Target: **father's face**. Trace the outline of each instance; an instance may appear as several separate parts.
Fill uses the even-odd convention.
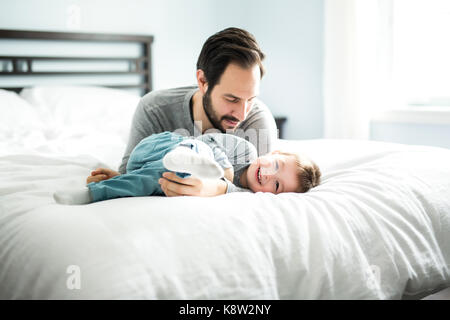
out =
[[[224,132],[227,130],[235,130],[240,123],[245,120],[252,107],[254,99],[259,94],[260,78],[260,70],[258,64],[246,70],[235,64],[229,64],[222,75],[219,81],[214,87],[212,91],[209,89],[203,97],[203,108],[212,124],[216,128]]]

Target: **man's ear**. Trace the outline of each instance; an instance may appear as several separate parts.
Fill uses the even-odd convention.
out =
[[[197,81],[200,92],[204,95],[205,95],[208,89],[208,84],[206,78],[202,69],[198,69],[196,73]]]

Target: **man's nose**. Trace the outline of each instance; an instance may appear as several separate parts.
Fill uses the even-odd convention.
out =
[[[238,107],[235,111],[233,115],[240,121],[244,121],[246,117],[248,105],[250,104],[246,101],[243,101]]]

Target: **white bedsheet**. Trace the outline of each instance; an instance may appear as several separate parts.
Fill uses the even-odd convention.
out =
[[[44,156],[37,154],[13,154],[0,156],[0,299],[28,298],[35,299],[177,299],[400,299],[405,294],[415,295],[450,285],[450,150],[360,141],[316,140],[312,141],[280,141],[281,148],[304,151],[317,161],[323,172],[323,184],[306,194],[263,194],[236,193],[213,198],[183,197],[175,198],[155,197],[123,198],[81,206],[64,206],[53,203],[52,192],[57,188],[83,184],[90,170],[102,164],[96,156]],[[77,274],[82,288],[70,290],[67,285]],[[81,273],[71,273],[70,266]]]

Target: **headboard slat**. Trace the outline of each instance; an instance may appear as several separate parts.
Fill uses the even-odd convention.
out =
[[[85,33],[63,32],[34,31],[16,30],[12,30],[0,29],[0,38],[7,39],[5,38],[14,39],[30,39],[53,40],[64,40],[87,41],[93,41],[98,42],[102,41],[109,42],[138,42],[142,43],[153,42],[153,36],[119,34],[97,33]]]
[[[3,61],[4,65],[10,64],[12,68],[8,70],[0,70],[0,77],[17,76],[23,77],[38,76],[51,76],[55,78],[55,84],[58,81],[56,76],[73,76],[82,75],[86,76],[123,75],[138,75],[142,76],[139,84],[133,85],[128,84],[118,85],[104,85],[113,88],[141,88],[144,93],[152,90],[152,63],[151,50],[154,36],[138,35],[95,33],[53,32],[43,31],[9,30],[0,29],[0,40],[6,39],[23,40],[34,40],[43,41],[41,46],[45,46],[47,40],[60,41],[78,41],[82,42],[86,41],[103,43],[107,42],[116,43],[121,43],[126,42],[139,44],[141,48],[141,53],[138,57],[94,56],[72,56],[50,55],[42,56],[25,54],[4,55],[0,56],[0,61]],[[57,63],[66,62],[118,62],[122,61],[128,63],[128,70],[124,71],[111,70],[91,71],[83,71],[65,70],[51,71],[35,70],[33,62],[37,62],[48,61]],[[14,86],[0,88],[18,92],[26,86],[20,87]],[[26,69],[24,70],[19,67],[26,64]]]

